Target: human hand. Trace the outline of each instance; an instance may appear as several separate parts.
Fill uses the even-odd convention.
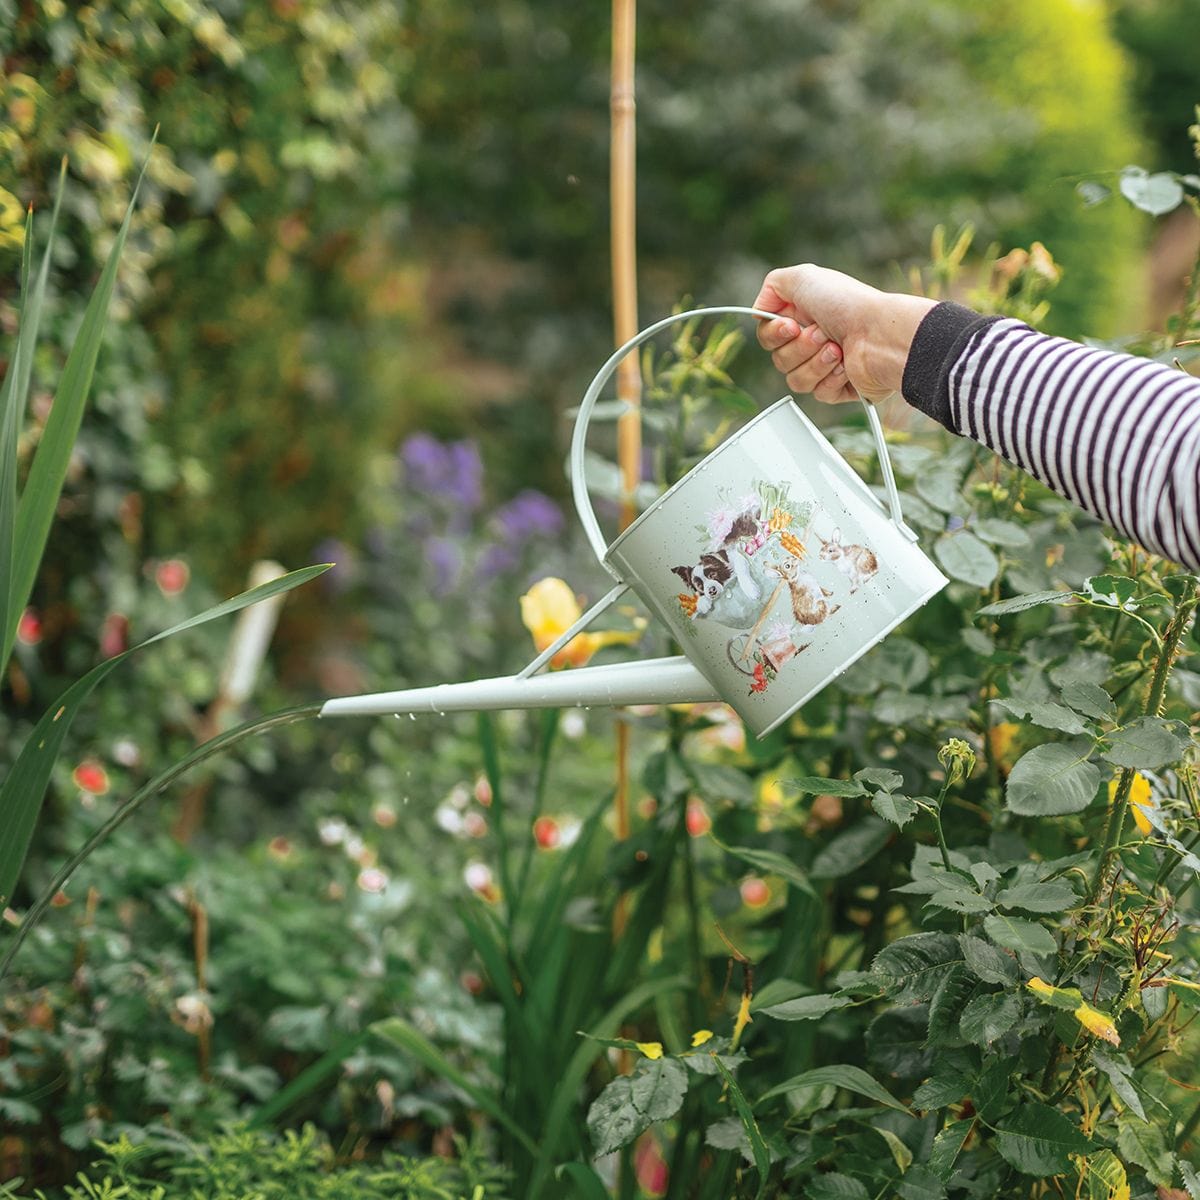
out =
[[[823,403],[839,403],[859,397],[877,401],[900,389],[907,354],[918,325],[935,302],[911,296],[883,292],[839,272],[807,263],[769,272],[752,306],[780,314],[780,319],[760,322],[758,337],[793,392],[810,392]]]

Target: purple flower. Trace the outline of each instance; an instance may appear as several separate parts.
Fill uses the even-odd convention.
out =
[[[400,447],[400,457],[409,481],[415,485],[422,486],[438,479],[444,474],[446,465],[446,455],[444,445],[426,432],[418,432],[407,438]]]
[[[405,480],[413,490],[447,499],[455,505],[470,511],[477,509],[482,502],[483,466],[476,443],[468,440],[442,443],[428,433],[418,432],[405,440],[399,449]]]
[[[461,549],[455,541],[441,537],[430,537],[424,544],[426,562],[433,574],[432,590],[435,595],[444,596],[453,591],[460,579],[463,564]]]
[[[481,554],[476,565],[476,579],[481,582],[490,580],[513,570],[519,564],[519,554],[509,545],[493,544],[486,547]]]
[[[498,510],[495,516],[501,532],[507,541],[519,544],[533,538],[541,537],[550,538],[561,533],[565,524],[563,515],[558,505],[542,492],[532,489],[525,489]]]
[[[465,440],[452,443],[447,447],[450,473],[447,495],[472,512],[480,507],[483,497],[483,466],[477,446],[474,442]]]

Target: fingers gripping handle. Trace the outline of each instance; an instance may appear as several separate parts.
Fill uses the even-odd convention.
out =
[[[745,306],[717,306],[696,309],[674,314],[647,327],[620,347],[602,366],[590,385],[580,405],[572,440],[569,460],[573,498],[581,522],[590,544],[598,559],[615,578],[619,578],[614,568],[606,560],[607,546],[594,511],[587,488],[585,454],[587,433],[593,409],[605,385],[626,354],[668,326],[694,317],[724,314],[743,314],[765,319],[776,319],[780,314]],[[886,488],[891,516],[900,531],[911,541],[916,537],[904,523],[898,493],[879,418],[874,408],[860,397],[874,438]]]

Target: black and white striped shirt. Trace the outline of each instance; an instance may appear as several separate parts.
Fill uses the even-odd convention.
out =
[[[1014,319],[983,317],[959,305],[945,302],[932,309],[920,325],[909,352],[902,384],[904,398],[955,433],[977,440],[1144,547],[1194,570],[1200,570],[1200,380],[1175,368],[1142,358],[1096,349],[1040,333]]]

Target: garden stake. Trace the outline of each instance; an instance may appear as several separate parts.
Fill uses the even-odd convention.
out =
[[[635,88],[636,38],[636,0],[613,0],[611,61],[610,230],[615,345],[619,347],[635,335],[638,329],[636,251],[636,111]],[[618,459],[621,481],[619,528],[624,530],[636,517],[632,499],[640,481],[641,433],[640,413],[641,378],[636,355],[623,358],[617,375],[617,397],[628,406],[617,423]],[[629,726],[619,715],[616,724],[616,789],[614,799],[615,837],[625,841],[630,833],[628,764],[629,750]],[[619,896],[613,917],[613,936],[619,938],[627,918],[627,901]]]

